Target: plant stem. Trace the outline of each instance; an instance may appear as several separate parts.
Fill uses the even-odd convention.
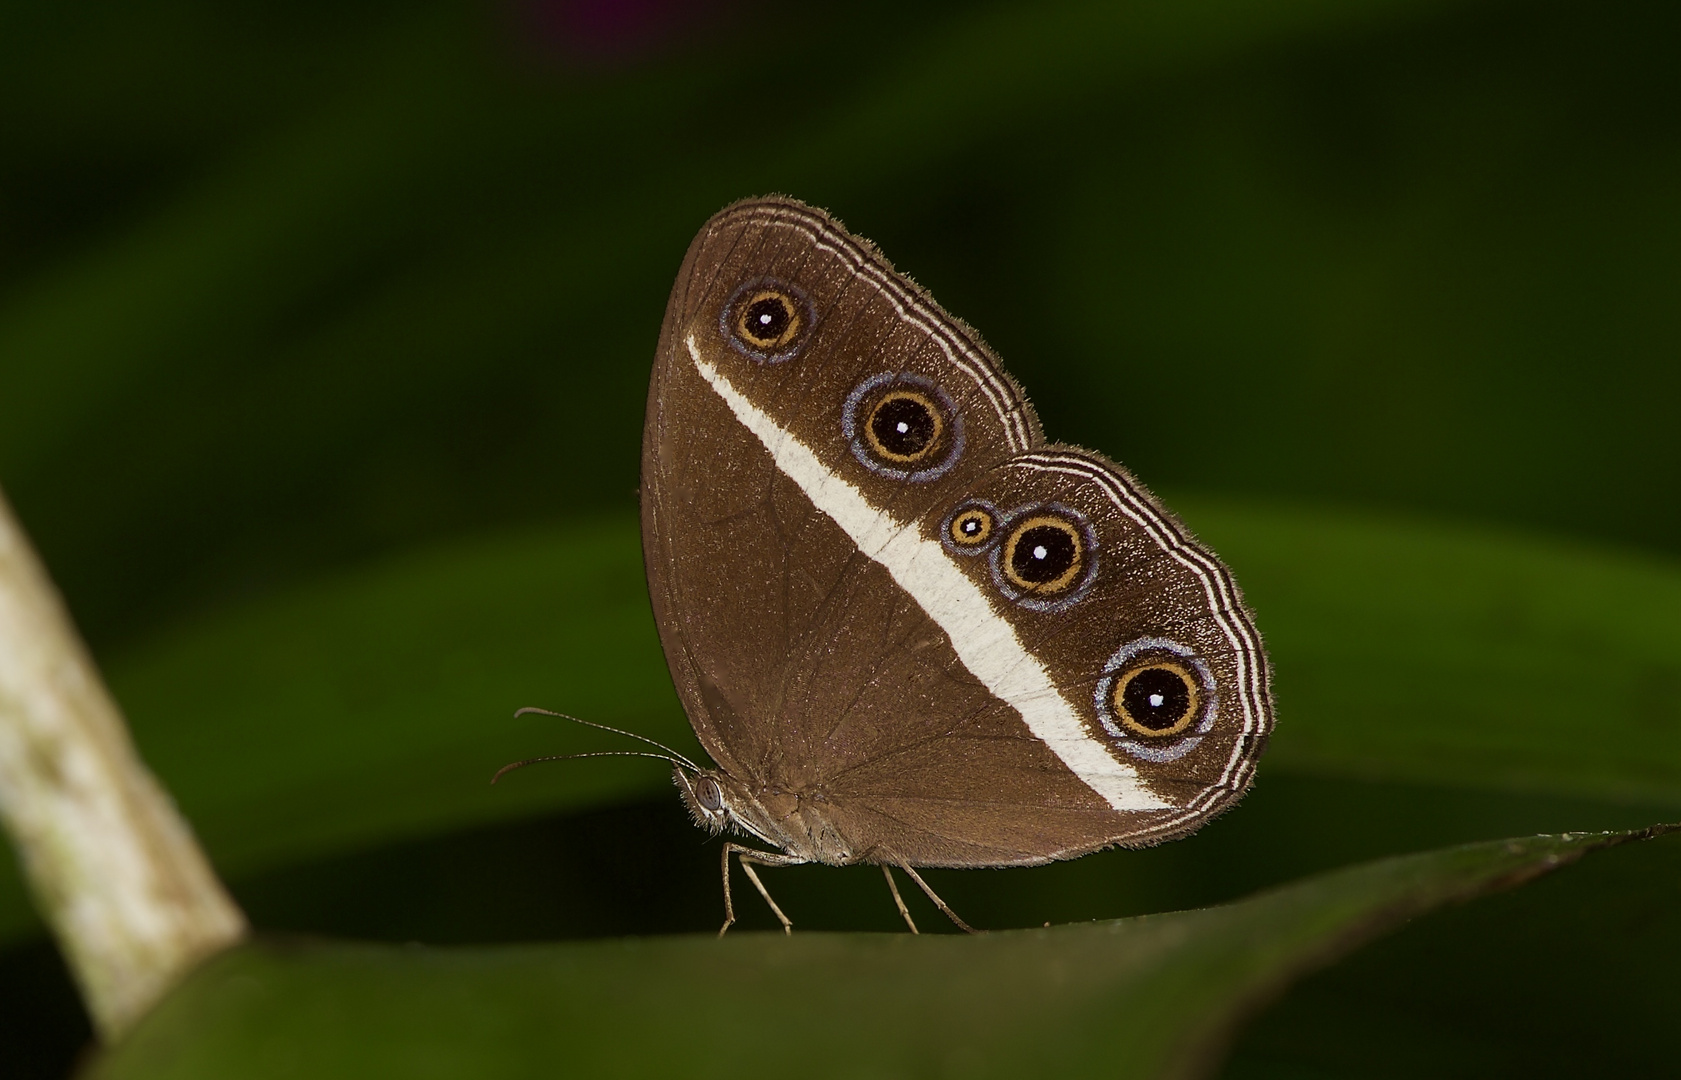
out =
[[[246,935],[246,921],[214,873],[184,819],[136,753],[118,707],[103,684],[60,599],[0,493],[0,819],[15,846],[38,907],[49,923],[76,979],[97,1031],[107,1042],[122,1033],[193,965]]]

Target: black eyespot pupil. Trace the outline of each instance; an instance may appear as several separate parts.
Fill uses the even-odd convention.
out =
[[[1016,577],[1031,584],[1044,584],[1058,580],[1074,565],[1079,555],[1075,539],[1069,532],[1051,525],[1039,525],[1026,530],[1018,537],[1011,555],[1011,567]]]
[[[975,519],[968,519],[962,523],[961,528],[965,535],[973,536],[980,531],[980,523]]]
[[[1169,669],[1157,667],[1144,669],[1130,679],[1122,692],[1121,703],[1132,719],[1140,726],[1152,731],[1165,731],[1171,729],[1183,719],[1191,706],[1191,689],[1181,675]]]
[[[786,302],[776,297],[762,297],[748,306],[744,321],[748,333],[759,342],[776,342],[787,332],[792,319],[791,311]]]
[[[886,400],[876,409],[871,420],[871,430],[878,443],[890,453],[904,457],[914,457],[925,451],[936,435],[937,421],[931,411],[921,402],[912,398],[903,397]]]

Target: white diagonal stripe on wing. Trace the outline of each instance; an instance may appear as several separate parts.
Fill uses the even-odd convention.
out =
[[[1011,625],[997,613],[979,587],[954,564],[937,542],[923,538],[914,524],[906,525],[872,504],[859,489],[824,466],[815,453],[744,396],[702,356],[691,335],[686,343],[697,370],[738,419],[770,452],[777,467],[800,487],[815,506],[838,524],[865,555],[885,568],[892,577],[947,634],[962,664],[996,696],[1019,712],[1027,726],[1072,772],[1117,811],[1161,810],[1171,807],[1145,785],[1135,768],[1116,758],[1089,733],[1080,716],[1055,686],[1044,666],[1024,648]]]

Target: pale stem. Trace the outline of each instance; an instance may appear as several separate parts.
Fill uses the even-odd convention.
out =
[[[0,818],[17,852],[36,903],[56,937],[101,1037],[110,1040],[120,1034],[197,962],[245,936],[247,922],[214,873],[185,820],[137,754],[118,707],[103,684],[60,599],[0,493]]]

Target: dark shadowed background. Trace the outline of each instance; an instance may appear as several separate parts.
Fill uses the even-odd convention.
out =
[[[1250,800],[1189,842],[1031,871],[946,873],[937,886],[975,924],[1030,925],[1209,903],[1359,858],[1523,831],[1641,826],[1681,810],[1681,9],[1660,0],[1282,0],[784,5],[668,1],[216,4],[185,0],[59,5],[30,0],[0,8],[0,482],[35,540],[158,768],[259,928],[439,943],[710,930],[719,918],[715,857],[651,762],[575,762],[485,785],[496,765],[531,754],[614,745],[510,712],[533,703],[635,727],[693,751],[648,621],[634,521],[643,395],[668,287],[695,228],[729,200],[778,190],[829,208],[985,335],[1031,393],[1051,437],[1103,449],[1160,492],[1235,565],[1278,660],[1279,738]],[[1681,1008],[1681,847],[1627,849],[1527,890],[1433,918],[1296,987],[1240,1039],[1229,1076],[1664,1074],[1675,1058],[1663,1031]],[[10,1076],[62,1077],[89,1036],[73,992],[8,866],[0,886],[0,1055]],[[773,870],[782,904],[802,926],[891,930],[897,920],[872,870]]]

